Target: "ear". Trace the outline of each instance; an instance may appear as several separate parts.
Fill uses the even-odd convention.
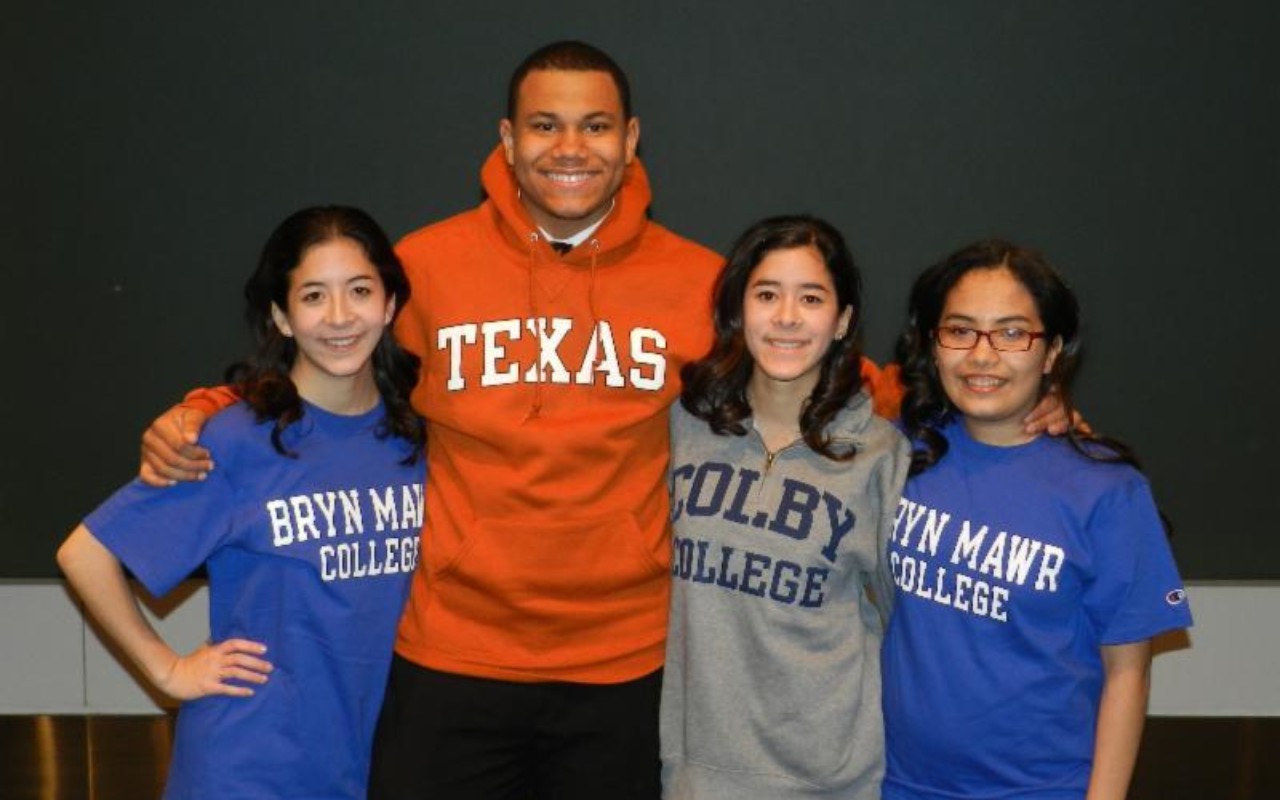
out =
[[[1060,336],[1054,338],[1048,349],[1044,366],[1041,374],[1047,375],[1050,373],[1063,348],[1063,342]]]
[[[852,306],[847,306],[841,313],[838,320],[834,340],[842,340],[847,334],[853,318],[853,310]]]
[[[395,295],[388,295],[384,318],[384,325],[389,326],[393,319],[396,306],[396,300]]]
[[[272,319],[277,329],[286,337],[292,337],[293,333],[286,314],[273,302],[271,305],[271,313]]]
[[[500,141],[504,149],[506,161],[509,166],[514,166],[514,147],[515,147],[512,123],[510,120],[503,118],[499,124],[499,131]]]
[[[625,147],[625,158],[624,163],[630,165],[634,160],[640,136],[640,121],[638,117],[633,116],[626,122]]]

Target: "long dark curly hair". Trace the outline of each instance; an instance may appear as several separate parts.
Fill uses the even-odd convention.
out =
[[[908,436],[915,442],[911,473],[916,474],[935,464],[947,451],[947,443],[940,431],[958,412],[943,389],[934,360],[934,334],[950,291],[971,270],[1006,268],[1031,295],[1044,326],[1046,342],[1060,341],[1062,347],[1048,374],[1042,377],[1040,396],[1051,390],[1056,392],[1069,417],[1074,411],[1070,387],[1078,365],[1081,347],[1079,303],[1072,289],[1040,253],[1004,240],[992,239],[969,244],[923,272],[916,280],[910,293],[907,322],[895,348],[905,392],[901,408],[901,422]],[[1090,459],[1138,464],[1129,447],[1109,437],[1081,432],[1073,427],[1065,436],[1075,449]]]
[[[737,239],[717,280],[713,293],[714,343],[706,356],[685,366],[681,372],[683,387],[681,403],[690,413],[707,422],[716,434],[741,436],[748,433],[743,422],[753,413],[745,393],[755,365],[743,334],[745,294],[752,272],[770,252],[810,246],[820,254],[835,288],[839,313],[851,308],[851,322],[844,336],[833,341],[822,360],[817,382],[801,412],[800,429],[805,443],[814,451],[839,462],[854,458],[855,448],[834,446],[826,427],[861,387],[861,351],[856,331],[861,319],[862,276],[841,234],[832,224],[808,215],[771,217],[754,224]]]
[[[365,211],[352,207],[332,205],[305,208],[289,216],[273,231],[262,251],[257,268],[245,284],[246,316],[257,348],[249,358],[228,368],[227,378],[260,421],[275,420],[270,440],[279,453],[294,456],[282,443],[282,432],[302,417],[305,407],[289,374],[298,352],[295,340],[282,334],[272,320],[271,305],[287,309],[290,275],[312,247],[337,239],[347,239],[359,245],[376,269],[387,295],[395,299],[394,315],[399,315],[411,295],[406,274],[384,231]],[[377,429],[378,437],[397,436],[414,445],[403,463],[412,463],[421,455],[425,441],[425,424],[410,404],[410,394],[418,380],[420,359],[398,345],[388,324],[371,356],[375,382],[387,413]]]

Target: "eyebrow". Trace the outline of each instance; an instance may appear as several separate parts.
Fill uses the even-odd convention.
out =
[[[579,118],[583,120],[592,120],[605,119],[612,120],[617,119],[618,114],[605,110],[597,110],[584,114]],[[539,118],[558,120],[563,118],[558,112],[539,110],[534,110],[525,115],[525,120],[531,120]]]
[[[1028,317],[1021,315],[1012,315],[998,318],[994,322],[998,325],[1016,322],[1023,322],[1030,323],[1032,320]],[[944,316],[941,321],[946,321],[955,320],[969,322],[975,322],[977,318],[966,314],[952,313]]]
[[[778,287],[782,286],[782,282],[778,280],[766,279],[758,279],[753,281],[749,284],[749,288],[760,286]],[[821,283],[801,283],[798,288],[830,293],[831,289]]]
[[[372,281],[375,276],[371,274],[360,275],[354,276],[346,281],[348,285],[362,281]],[[319,280],[312,280],[301,283],[296,287],[299,289],[317,286],[326,286],[326,282]]]

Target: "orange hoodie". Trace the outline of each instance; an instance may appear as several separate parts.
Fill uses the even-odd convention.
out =
[[[637,678],[662,666],[666,626],[669,560],[667,487],[668,409],[679,393],[679,368],[705,353],[710,343],[710,292],[721,258],[646,219],[650,188],[639,161],[628,168],[613,208],[589,240],[561,257],[548,245],[518,200],[516,185],[499,147],[481,170],[488,198],[480,207],[408,235],[398,246],[414,295],[399,319],[396,336],[423,359],[423,373],[412,399],[429,420],[427,496],[421,558],[396,643],[398,654],[420,665],[452,673],[519,681],[617,682]]]

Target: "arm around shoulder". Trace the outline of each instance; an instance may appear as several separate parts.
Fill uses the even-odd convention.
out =
[[[204,479],[214,466],[208,450],[198,444],[199,435],[208,418],[238,401],[238,396],[229,386],[196,389],[186,395],[182,403],[171,408],[151,423],[142,436],[140,478],[149,485],[159,487],[170,486],[177,482]]]

